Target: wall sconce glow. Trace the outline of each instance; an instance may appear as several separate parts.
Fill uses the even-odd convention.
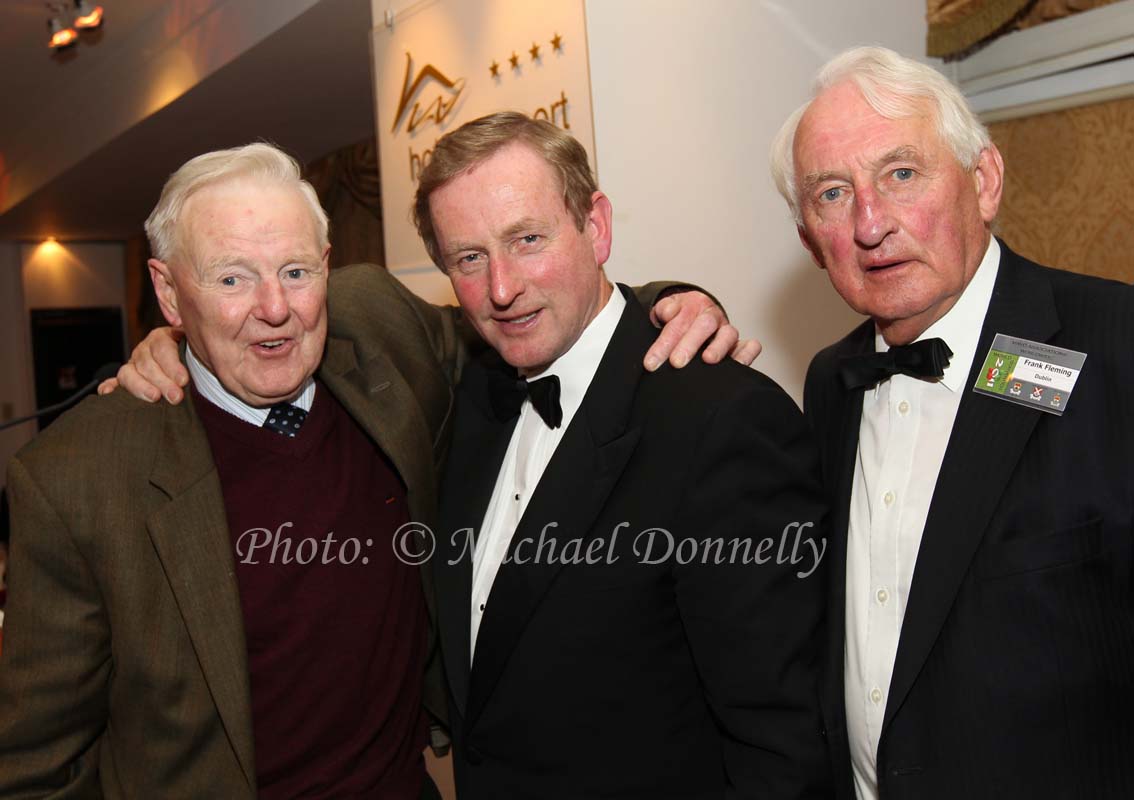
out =
[[[102,25],[104,14],[103,6],[94,5],[88,0],[48,0],[47,7],[51,15],[48,21],[50,34],[49,47],[54,50],[60,50],[72,46],[78,41],[79,35],[78,31],[96,29]],[[70,20],[70,24],[66,24],[64,20]]]
[[[57,257],[66,252],[64,247],[52,236],[44,240],[39,246],[36,251],[36,258],[43,257],[49,259]]]
[[[152,69],[149,93],[145,105],[145,115],[155,113],[181,96],[198,83],[199,79],[197,67],[191,55],[181,48],[172,48],[165,51]]]

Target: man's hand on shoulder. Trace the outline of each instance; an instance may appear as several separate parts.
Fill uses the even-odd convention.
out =
[[[108,394],[120,386],[134,396],[149,402],[155,402],[163,397],[172,404],[179,404],[184,397],[183,387],[189,383],[189,373],[180,360],[178,344],[183,336],[181,331],[168,327],[160,327],[153,330],[132,352],[130,361],[120,368],[116,378],[107,379],[98,388],[99,395]]]
[[[750,365],[761,352],[762,346],[758,340],[741,340],[736,328],[730,324],[724,311],[709,295],[697,290],[687,290],[667,295],[656,302],[650,312],[651,321],[660,326],[664,325],[656,340],[645,356],[644,363],[647,370],[654,371],[668,359],[676,369],[686,366],[699,349],[709,342],[701,356],[706,363],[717,363],[729,356],[745,366]]]

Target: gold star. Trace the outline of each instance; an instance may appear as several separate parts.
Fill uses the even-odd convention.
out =
[[[529,50],[529,52],[533,61],[538,60],[540,50],[539,45],[533,42],[532,46]]]
[[[556,32],[555,36],[550,40],[554,50],[562,52],[562,37]]]
[[[497,78],[499,77],[499,64],[494,60],[490,66],[490,72],[492,77]]]
[[[519,65],[519,58],[514,51],[509,59],[509,61],[513,69],[517,69]]]

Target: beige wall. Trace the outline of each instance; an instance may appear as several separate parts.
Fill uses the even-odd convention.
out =
[[[125,302],[124,246],[116,243],[48,243],[26,244],[20,247],[25,308],[64,308],[114,306],[123,306]]]
[[[34,408],[30,346],[30,339],[21,281],[20,245],[0,242],[0,337],[5,344],[0,350],[0,422],[30,414]],[[35,432],[35,423],[26,423],[0,433],[0,485],[6,484],[5,469],[9,459]]]
[[[588,0],[586,7],[599,180],[615,207],[614,250],[608,269],[614,279],[632,283],[663,277],[696,281],[720,297],[743,334],[760,338],[766,348],[756,365],[778,381],[799,401],[806,365],[817,350],[848,332],[858,322],[800,246],[791,220],[768,175],[767,151],[782,120],[805,99],[814,71],[832,55],[854,44],[882,44],[918,58],[925,50],[924,3],[875,0]]]
[[[32,366],[29,310],[36,308],[66,308],[112,306],[123,307],[125,302],[124,245],[109,243],[62,243],[30,244],[0,243],[0,335],[8,345],[0,349],[0,420],[10,404],[12,419],[35,411],[34,384]],[[0,433],[0,474],[4,471],[9,458],[34,435],[37,429],[33,421]]]

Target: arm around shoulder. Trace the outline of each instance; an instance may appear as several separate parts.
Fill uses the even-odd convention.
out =
[[[328,289],[329,335],[353,341],[363,352],[371,348],[381,348],[389,352],[408,352],[433,359],[452,386],[458,382],[461,370],[468,359],[485,345],[457,307],[432,305],[416,295],[383,267],[373,264],[357,264],[335,269],[331,274]]]

